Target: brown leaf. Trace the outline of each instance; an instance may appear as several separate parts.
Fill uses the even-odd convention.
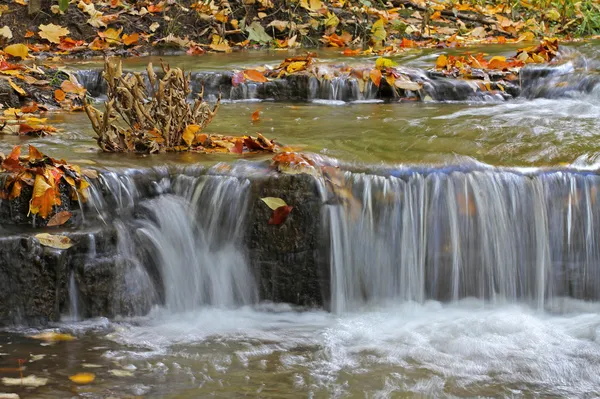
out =
[[[268,222],[268,224],[273,225],[279,225],[285,222],[289,214],[292,210],[294,206],[290,206],[287,205],[279,207],[278,208],[274,210],[271,217]]]
[[[47,227],[61,226],[65,223],[71,218],[72,214],[70,211],[61,211],[53,216],[47,223]]]
[[[242,154],[243,152],[243,142],[241,139],[237,139],[234,146],[229,148],[229,151],[233,153]]]

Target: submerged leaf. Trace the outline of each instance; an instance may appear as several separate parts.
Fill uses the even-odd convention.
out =
[[[75,383],[80,384],[88,384],[94,381],[96,376],[92,373],[77,373],[77,374],[70,376],[69,377],[70,380]]]
[[[53,342],[58,341],[71,341],[76,339],[75,337],[69,334],[63,333],[59,333],[51,331],[47,331],[31,336],[30,337],[30,338],[47,341]]]

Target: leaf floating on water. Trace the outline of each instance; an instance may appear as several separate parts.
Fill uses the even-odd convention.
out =
[[[41,354],[37,355],[30,355],[31,357],[29,361],[31,362],[35,362],[35,361],[43,359],[46,355],[44,354]]]
[[[65,223],[71,218],[72,214],[70,211],[61,211],[53,216],[47,223],[47,227],[61,226]]]
[[[60,341],[71,341],[76,339],[75,337],[69,334],[64,333],[60,333],[48,331],[49,332],[44,332],[31,336],[30,337],[30,338],[47,341],[53,342]]]
[[[76,374],[68,377],[73,382],[77,384],[88,384],[94,381],[96,376],[92,373],[78,373]]]
[[[31,375],[23,378],[15,378],[3,377],[1,382],[5,385],[10,386],[17,386],[38,387],[43,386],[47,384],[48,379],[34,376],[35,375]]]
[[[67,249],[75,245],[71,241],[69,237],[65,236],[58,235],[54,235],[47,233],[41,233],[34,236],[39,240],[42,245],[54,248],[61,249]]]
[[[111,370],[108,372],[115,376],[120,377],[133,377],[134,375],[131,371],[115,369]]]
[[[83,363],[81,366],[85,368],[100,368],[104,367],[102,365],[87,363]]]
[[[272,215],[268,222],[268,224],[273,225],[279,225],[285,222],[289,214],[292,210],[294,206],[289,206],[285,205],[278,208],[274,210]]]
[[[288,206],[286,202],[280,198],[274,197],[265,197],[260,199],[270,208],[275,211],[277,209],[284,206]]]

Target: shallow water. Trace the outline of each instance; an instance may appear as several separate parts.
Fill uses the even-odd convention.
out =
[[[465,397],[594,397],[600,394],[600,347],[598,341],[600,318],[598,305],[557,298],[549,311],[541,312],[519,305],[485,303],[474,299],[466,299],[453,304],[435,302],[395,304],[337,316],[319,311],[297,311],[282,305],[264,305],[258,308],[221,309],[206,308],[191,312],[175,314],[158,309],[148,317],[120,322],[100,320],[60,326],[78,332],[78,340],[43,346],[37,341],[23,337],[24,331],[1,335],[2,367],[15,367],[17,358],[29,359],[45,353],[45,358],[27,363],[24,374],[50,378],[47,386],[35,389],[35,397],[56,397],[75,393],[83,397],[127,396],[190,398],[212,396],[225,398],[243,395],[268,398],[299,397]],[[78,372],[94,372],[97,380],[89,386],[73,386],[66,377]],[[27,391],[4,387],[4,391],[19,392],[28,397]],[[125,374],[116,378],[110,370],[123,370]],[[18,376],[16,372],[2,374]]]
[[[77,340],[49,344],[27,337],[38,331],[17,327],[0,333],[0,377],[19,377],[18,358],[27,360],[24,374],[49,378],[48,384],[35,389],[0,386],[0,392],[17,392],[23,397],[48,398],[72,396],[94,398],[139,396],[153,398],[241,397],[285,398],[482,397],[596,397],[600,395],[600,303],[549,297],[542,308],[495,298],[492,303],[469,297],[449,303],[433,302],[383,301],[336,314],[273,304],[220,308],[213,305],[232,305],[226,300],[214,300],[204,307],[189,305],[173,283],[173,307],[155,309],[146,317],[110,321],[105,319],[61,323],[52,327],[75,334]],[[321,154],[348,162],[382,165],[408,164],[433,165],[486,163],[501,166],[556,166],[595,167],[599,157],[600,90],[584,94],[575,92],[564,98],[521,99],[505,102],[379,104],[320,101],[310,103],[226,102],[207,132],[240,135],[260,132],[295,149]],[[49,138],[3,137],[0,150],[7,153],[14,144],[34,144],[43,152],[83,165],[129,167],[174,164],[208,164],[234,159],[269,159],[268,155],[241,156],[182,154],[143,156],[99,153],[85,114],[48,114],[49,122],[64,131]],[[233,251],[206,258],[202,245],[191,241],[184,245],[175,239],[184,226],[194,235],[194,227],[180,220],[171,230],[156,230],[152,223],[145,227],[151,236],[169,235],[173,239],[159,244],[170,248],[172,258],[188,267],[201,258],[206,263],[244,264]],[[214,70],[276,62],[288,53],[274,52],[190,57],[164,58],[187,68]],[[440,50],[413,51],[395,58],[405,65],[422,68],[432,64]],[[79,372],[94,372],[96,379],[91,385],[75,386],[67,377]],[[597,58],[597,45],[572,45],[593,64]],[[168,202],[175,210],[154,215],[156,220],[169,222],[184,204]],[[174,280],[198,284],[200,271],[172,276]],[[515,47],[486,47],[489,53],[510,55]],[[336,51],[320,52],[322,59],[337,61],[342,59]],[[251,113],[262,110],[260,122],[251,123]],[[138,67],[148,60],[127,61],[129,67]],[[95,61],[80,64],[82,68],[96,67]],[[69,314],[64,320],[73,320],[77,314]]]

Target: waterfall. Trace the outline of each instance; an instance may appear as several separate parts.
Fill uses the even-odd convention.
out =
[[[173,183],[175,195],[164,195],[143,204],[147,214],[136,233],[153,249],[165,292],[165,306],[172,311],[188,311],[203,305],[222,306],[227,307],[254,303],[257,299],[257,291],[241,243],[244,232],[249,182],[233,177],[202,176],[193,177],[183,175],[176,178]]]
[[[596,196],[600,182],[600,178],[592,174],[565,172],[551,172],[532,175],[494,169],[468,172],[456,171],[408,172],[394,176],[382,176],[345,172],[342,184],[332,190],[342,199],[342,205],[328,205],[325,213],[329,222],[332,283],[332,309],[337,312],[343,312],[368,303],[396,300],[421,301],[432,299],[452,301],[471,296],[497,301],[527,301],[540,308],[557,295],[597,300],[600,286],[600,253],[596,240],[600,233],[600,215]]]
[[[79,299],[77,290],[77,286],[75,278],[75,274],[73,270],[70,273],[68,286],[69,310],[68,319],[72,321],[80,321],[79,304]]]

